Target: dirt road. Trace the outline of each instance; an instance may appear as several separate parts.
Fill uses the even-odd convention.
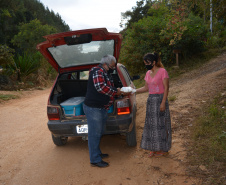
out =
[[[0,125],[1,129],[0,140],[0,184],[13,185],[73,185],[77,184],[82,185],[141,185],[148,184],[157,185],[161,184],[172,185],[197,185],[201,183],[201,178],[187,175],[187,164],[186,155],[190,152],[186,150],[188,129],[199,112],[199,107],[207,101],[219,93],[224,93],[226,83],[226,53],[224,53],[201,68],[184,74],[181,78],[170,82],[170,96],[175,96],[176,100],[170,103],[170,108],[172,121],[173,137],[172,149],[167,157],[155,158],[148,158],[148,152],[139,147],[143,129],[145,116],[145,106],[148,93],[137,95],[138,110],[136,123],[138,144],[137,147],[129,147],[126,145],[125,136],[116,135],[104,136],[101,142],[101,147],[104,153],[109,153],[110,157],[107,161],[111,164],[108,168],[101,169],[90,166],[89,161],[87,142],[79,138],[70,138],[66,146],[58,147],[53,144],[50,133],[47,127],[46,104],[50,89],[31,91],[25,91],[20,94],[21,98],[16,100],[11,100],[6,103],[0,103]]]

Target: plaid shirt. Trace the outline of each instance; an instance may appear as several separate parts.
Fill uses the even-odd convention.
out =
[[[102,66],[101,63],[100,65],[91,69],[92,70],[97,69],[99,70],[95,70],[95,72],[93,74],[93,79],[94,85],[96,89],[98,92],[106,95],[110,97],[110,100],[108,104],[106,105],[105,106],[106,109],[110,109],[109,108],[112,104],[115,96],[117,92],[117,90],[114,86],[114,84],[112,78],[108,75],[106,71]]]

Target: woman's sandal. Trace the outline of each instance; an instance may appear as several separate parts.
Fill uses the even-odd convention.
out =
[[[155,151],[154,156],[158,157],[162,156],[165,156],[169,154],[169,152],[156,152]]]
[[[151,151],[149,155],[149,157],[153,157],[155,153],[156,152]]]

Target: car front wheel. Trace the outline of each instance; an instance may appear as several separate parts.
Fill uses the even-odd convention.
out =
[[[60,146],[62,146],[66,144],[68,140],[68,137],[58,136],[54,136],[52,133],[52,139],[55,145]]]

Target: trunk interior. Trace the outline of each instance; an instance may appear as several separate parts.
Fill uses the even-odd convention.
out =
[[[70,99],[70,98],[79,97],[85,97],[87,91],[88,77],[88,71],[77,71],[75,72],[60,74],[55,85],[50,96],[50,103],[53,105],[61,105],[61,103],[62,103]],[[123,86],[118,75],[119,74],[111,74],[111,76],[114,82],[116,88],[120,88]]]

